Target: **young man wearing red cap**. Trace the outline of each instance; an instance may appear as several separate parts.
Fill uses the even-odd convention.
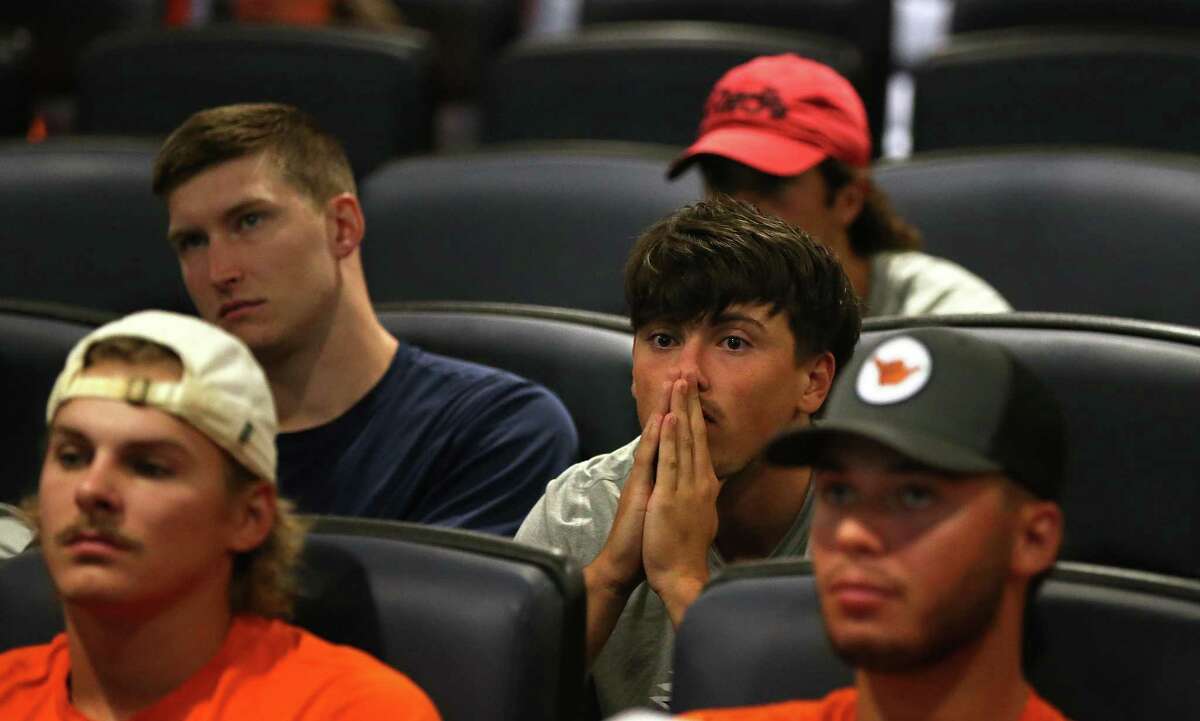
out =
[[[789,224],[733,199],[715,198],[678,211],[647,230],[636,243],[625,268],[625,291],[634,329],[632,389],[643,434],[628,445],[571,467],[552,481],[517,533],[516,540],[561,549],[583,566],[587,595],[587,648],[601,712],[608,714],[631,707],[665,707],[671,695],[671,657],[674,630],[713,571],[729,561],[805,553],[812,500],[808,472],[764,466],[760,453],[773,436],[795,423],[805,423],[822,405],[836,369],[849,360],[860,330],[859,305],[840,264],[829,250]]]
[[[697,721],[863,721],[988,719],[994,721],[1063,721],[1063,716],[1033,690],[1021,671],[1023,624],[1028,595],[1054,563],[1062,537],[1063,517],[1058,501],[1065,445],[1061,413],[1053,398],[1030,371],[998,345],[956,330],[929,328],[895,334],[859,356],[835,386],[822,424],[791,430],[767,447],[767,460],[780,464],[813,467],[816,496],[810,547],[823,618],[832,647],[856,670],[855,687],[832,692],[823,699],[688,714]]]
[[[708,189],[745,200],[800,227],[831,248],[840,259],[869,316],[999,312],[1012,310],[1006,301],[984,281],[954,263],[918,252],[920,241],[918,232],[894,214],[884,193],[870,179],[871,142],[863,103],[849,81],[825,65],[791,54],[758,58],[730,70],[718,81],[708,99],[697,140],[669,168],[668,177],[675,178],[694,163],[699,163]]]
[[[47,403],[48,438],[37,498],[27,506],[41,541],[42,554],[62,607],[66,629],[49,643],[0,653],[0,716],[7,721],[112,721],[119,719],[214,721],[218,719],[371,721],[381,718],[438,721],[439,715],[426,695],[406,677],[357,649],[331,644],[281,620],[289,614],[297,590],[294,575],[304,528],[276,494],[276,416],[267,379],[246,346],[222,330],[192,317],[148,310],[105,325],[85,337],[72,350]]]

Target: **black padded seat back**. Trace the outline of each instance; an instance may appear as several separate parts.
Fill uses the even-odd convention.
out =
[[[1033,605],[1026,672],[1034,688],[1070,718],[1092,721],[1124,721],[1135,718],[1195,718],[1200,716],[1200,684],[1195,684],[1195,670],[1200,662],[1200,583],[1150,574],[1136,574],[1096,566],[1060,563],[1048,578]],[[676,638],[673,711],[764,703],[799,698],[819,698],[836,688],[852,684],[852,673],[833,652],[825,635],[810,562],[799,560],[778,560],[730,566],[710,584],[689,610]]]
[[[6,259],[0,270],[0,297],[74,305],[119,313],[155,307],[184,312],[192,308],[182,282],[178,262],[166,239],[167,215],[164,204],[150,193],[152,166],[157,145],[144,140],[109,138],[70,138],[33,145],[18,143],[0,145],[0,243]]]
[[[431,52],[427,35],[411,28],[384,32],[345,29],[234,25],[129,33],[104,38],[89,49],[80,64],[80,127],[84,132],[164,136],[193,113],[204,108],[236,102],[283,102],[302,108],[343,144],[356,174],[361,177],[389,157],[423,151],[431,146]]]
[[[23,497],[36,491],[42,460],[40,451],[45,433],[45,409],[50,392],[71,348],[96,325],[101,318],[72,311],[30,306],[0,302],[0,384],[5,390],[5,399],[0,405],[0,435],[3,439],[3,449],[0,453],[0,502],[15,503]]]
[[[921,230],[928,252],[954,260],[991,282],[1018,310],[1098,314],[1200,325],[1200,293],[1195,292],[1193,270],[1200,262],[1200,162],[1195,157],[1162,153],[1057,147],[988,152],[946,152],[914,157],[908,161],[876,166],[874,179],[889,195],[898,213]]]
[[[546,386],[563,401],[578,430],[581,460],[611,451],[631,441],[639,432],[635,403],[631,394],[633,336],[626,318],[563,309],[464,303],[382,305],[378,314],[385,327],[399,338],[425,350],[506,370]]]
[[[0,137],[11,136],[23,136],[29,128],[33,113],[34,84],[32,62],[32,38],[26,29],[6,29],[2,14],[0,16]]]
[[[1193,521],[1200,513],[1200,447],[1193,432],[1196,412],[1200,407],[1200,330],[1112,319],[1036,314],[1015,314],[994,316],[956,316],[872,319],[866,322],[857,353],[868,353],[883,339],[906,327],[949,326],[1001,343],[1026,364],[1052,390],[1064,412],[1068,444],[1062,504],[1067,524],[1062,559],[1200,579],[1200,526]]]
[[[863,59],[862,84],[858,87],[866,106],[877,151],[885,113],[886,86],[891,67],[891,41],[893,29],[893,3],[889,0],[751,0],[732,2],[728,0],[582,0],[581,21],[585,26],[600,23],[663,20],[678,20],[735,23],[806,32],[837,38],[852,45]]]
[[[913,69],[915,89],[912,128],[912,148],[916,152],[950,148],[1062,143],[1136,147],[1195,153],[1200,152],[1200,135],[1192,131],[1192,120],[1200,114],[1200,44],[1195,33],[1034,32],[1022,29],[953,35],[950,44]]]
[[[1136,3],[1125,0],[954,0],[951,18],[951,33],[996,29],[1037,26],[1109,27],[1154,26],[1165,28],[1200,27],[1200,10],[1194,0],[1140,0]]]
[[[726,71],[757,56],[791,52],[823,62],[839,71],[858,87],[863,85],[862,59],[857,50],[844,41],[825,36],[743,25],[697,22],[649,21],[588,26],[574,34],[530,37],[516,43],[495,62],[483,107],[485,142],[529,140],[617,140],[687,146],[695,139],[706,101],[715,83]]]
[[[306,541],[295,622],[329,641],[360,647],[408,675],[429,694],[446,721],[556,721],[573,716],[582,698],[584,597],[581,572],[560,554],[483,534],[391,522],[320,518]],[[6,608],[5,623],[0,625],[0,650],[46,641],[62,629],[61,615],[39,551],[33,550],[0,564],[0,607]]]
[[[561,306],[610,313],[624,312],[622,269],[629,251],[642,231],[667,214],[704,196],[697,172],[671,183],[664,176],[673,153],[656,148],[588,144],[584,146],[534,146],[452,156],[431,156],[391,162],[363,182],[362,201],[368,228],[363,253],[368,284],[375,302],[422,300],[496,301]]]

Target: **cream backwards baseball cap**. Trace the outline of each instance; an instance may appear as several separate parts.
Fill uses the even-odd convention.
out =
[[[274,403],[265,374],[247,347],[240,340],[217,327],[193,317],[162,311],[139,312],[102,326],[80,340],[71,351],[48,399],[46,418],[49,425],[59,407],[69,399],[84,397],[123,400],[132,404],[150,406],[175,415],[198,429],[259,477],[275,482],[277,461],[276,446],[277,422]],[[140,377],[90,377],[83,374],[88,349],[101,340],[127,336],[153,342],[175,351],[182,361],[183,373],[178,381],[167,382]]]

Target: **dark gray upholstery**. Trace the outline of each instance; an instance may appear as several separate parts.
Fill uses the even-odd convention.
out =
[[[380,307],[379,316],[385,327],[399,338],[430,351],[507,370],[546,386],[561,399],[574,420],[579,435],[580,456],[584,459],[610,451],[631,441],[639,432],[635,406],[630,389],[632,374],[632,334],[625,318],[562,309],[506,306],[499,304],[411,304]]]
[[[6,260],[0,267],[0,297],[69,304],[123,313],[152,307],[184,311],[191,307],[182,283],[176,258],[166,241],[167,215],[163,204],[150,193],[151,168],[156,147],[152,142],[101,138],[55,140],[35,145],[16,143],[0,145],[0,242]]]
[[[622,267],[633,242],[644,229],[679,206],[702,198],[701,180],[696,172],[670,184],[663,175],[672,154],[656,149],[588,145],[580,147],[509,148],[502,151],[409,159],[390,163],[363,182],[361,193],[367,224],[364,259],[369,287],[376,302],[411,300],[461,300],[515,302],[571,307],[610,313],[623,313]]]
[[[444,98],[473,98],[478,93],[485,69],[504,46],[517,36],[520,29],[523,3],[516,0],[390,0],[403,16],[405,24],[431,32],[437,50],[435,61],[438,85]]]
[[[390,522],[321,518],[307,540],[301,575],[301,597],[297,607],[296,623],[331,641],[360,647],[407,674],[431,696],[446,721],[556,721],[571,718],[581,699],[583,680],[584,593],[580,571],[560,554],[484,534]],[[46,641],[62,628],[61,617],[39,552],[33,550],[0,565],[0,608],[5,608],[5,623],[0,625],[0,650]]]
[[[864,62],[862,84],[858,87],[865,101],[877,149],[884,116],[886,85],[891,65],[891,47],[893,3],[889,0],[741,0],[732,3],[728,0],[582,0],[582,24],[656,20],[681,20],[738,23],[808,32],[837,38],[849,43],[857,49]]]
[[[992,29],[1049,25],[1130,27],[1135,26],[1158,26],[1163,28],[1200,27],[1200,7],[1195,0],[1139,0],[1133,3],[1126,0],[954,0],[951,24],[951,32],[966,32]]]
[[[1200,134],[1193,132],[1191,120],[1200,114],[1200,46],[1194,35],[1114,33],[1033,32],[1024,29],[956,35],[946,47],[913,70],[915,89],[912,132],[913,151],[920,152],[945,148],[1019,145],[1037,143],[1069,143],[1150,148],[1184,152],[1200,153]]]
[[[376,33],[358,30],[272,26],[217,26],[206,28],[128,33],[102,39],[89,49],[80,66],[80,128],[86,132],[163,136],[199,109],[235,102],[279,101],[295,105],[311,113],[321,125],[343,143],[357,176],[363,175],[390,157],[426,150],[431,143],[431,54],[426,34],[410,29]]]
[[[33,95],[32,42],[30,34],[24,29],[6,29],[0,19],[0,136],[24,136],[29,127],[32,116]]]
[[[484,104],[484,141],[595,139],[659,143],[683,147],[694,140],[706,101],[714,83],[729,69],[756,56],[792,52],[829,64],[861,88],[863,76],[861,55],[851,45],[835,38],[752,26],[716,23],[651,21],[588,26],[573,35],[532,36],[513,45],[494,65]]]
[[[921,229],[929,252],[955,260],[988,280],[1020,310],[1046,310],[1110,315],[1200,325],[1200,293],[1196,293],[1193,270],[1200,262],[1200,159],[1159,153],[1047,148],[979,153],[941,153],[876,167],[875,177],[901,215]]]
[[[1027,672],[1033,686],[1070,718],[1092,721],[1200,717],[1200,688],[1194,672],[1200,665],[1200,583],[1149,574],[1135,574],[1101,567],[1063,563],[1048,578],[1033,606]],[[833,653],[824,634],[810,563],[799,559],[731,566],[711,584],[689,610],[676,641],[673,711],[682,712],[700,708],[754,704],[796,698],[818,698],[853,681],[850,671]]]
[[[1063,410],[1067,427],[1068,449],[1062,503],[1066,520],[1066,536],[1060,557],[1064,559],[1200,579],[1200,480],[1200,446],[1193,431],[1200,402],[1200,330],[1110,319],[1030,314],[1005,316],[955,316],[866,320],[858,351],[865,354],[897,328],[942,325],[958,327],[1003,344],[1027,364],[1053,391]]]
[[[13,503],[36,490],[41,461],[40,451],[44,434],[46,403],[54,382],[74,344],[91,330],[100,318],[78,313],[44,307],[26,307],[12,303],[0,303],[0,384],[5,390],[4,402],[0,404],[0,435],[3,439],[3,448],[0,452],[0,502]]]

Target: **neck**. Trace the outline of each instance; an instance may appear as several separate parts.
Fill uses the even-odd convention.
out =
[[[725,480],[717,502],[719,522],[716,545],[723,558],[728,562],[766,558],[778,545],[794,523],[806,500],[811,479],[811,470],[807,468],[786,468],[767,465],[756,461],[745,469]]]
[[[1027,704],[1032,690],[1021,672],[1021,603],[1009,593],[994,624],[978,638],[937,663],[912,671],[894,673],[859,671],[856,677],[858,696],[858,720],[863,721],[948,721],[975,718],[986,718],[1001,721],[1018,721]]]
[[[69,603],[65,606],[66,626],[71,669],[69,693],[72,705],[85,716],[96,721],[114,721],[127,718],[152,705],[180,686],[214,657],[224,643],[231,621],[227,582],[202,589],[192,589],[188,596],[163,609],[118,609],[86,607]]]
[[[340,299],[323,332],[314,332],[305,345],[274,357],[259,357],[271,385],[281,431],[290,432],[323,425],[341,416],[377,384],[386,371],[398,347],[398,341],[379,323],[363,287],[362,294],[346,294]]]

